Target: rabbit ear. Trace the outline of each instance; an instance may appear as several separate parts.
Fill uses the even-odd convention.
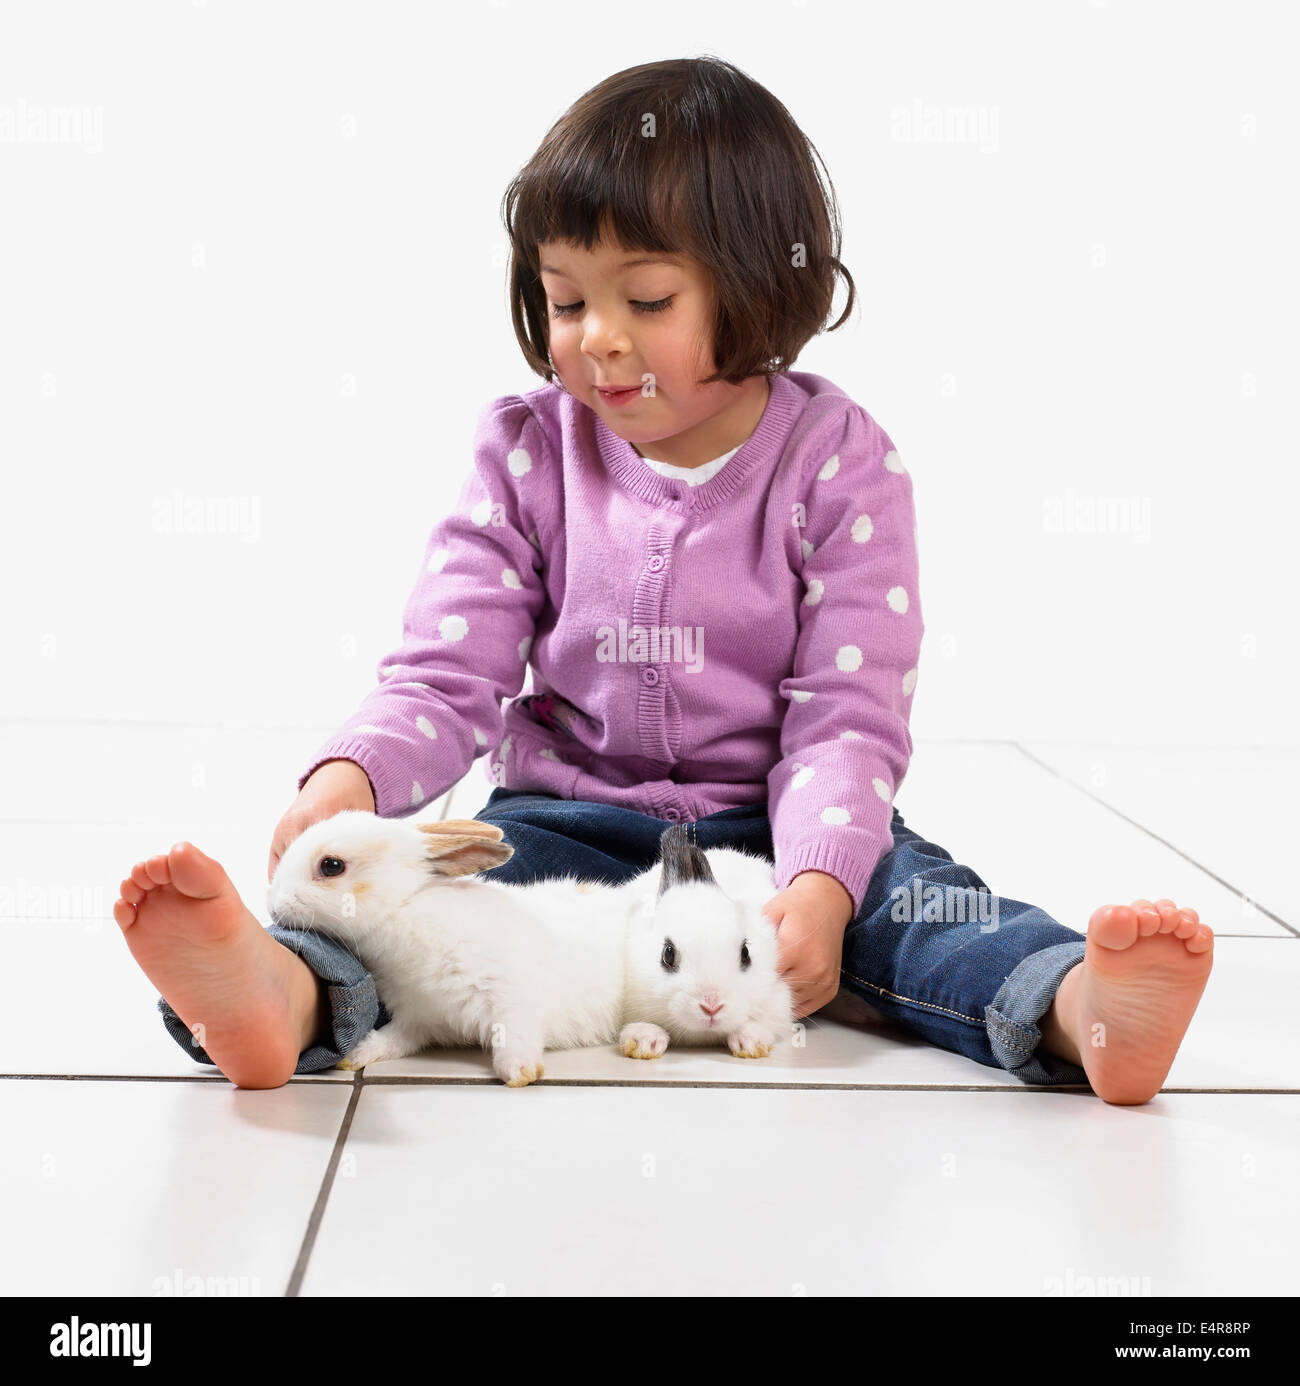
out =
[[[685,824],[677,824],[661,833],[660,852],[661,871],[658,892],[659,896],[673,886],[691,882],[717,884],[711,868],[702,850],[691,841]]]
[[[446,834],[470,836],[478,836],[497,841],[503,839],[503,830],[496,825],[473,819],[452,819],[433,822],[423,822],[415,825],[420,831],[430,834]]]
[[[486,871],[502,864],[513,855],[514,848],[502,841],[503,833],[499,827],[475,820],[445,820],[441,822],[416,824],[419,830],[426,834],[425,851],[431,870],[440,877],[457,877]]]

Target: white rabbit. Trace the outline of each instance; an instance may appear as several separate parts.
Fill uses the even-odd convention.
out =
[[[475,820],[416,823],[347,810],[304,830],[283,854],[268,892],[270,916],[283,925],[314,928],[347,944],[370,971],[393,1020],[365,1036],[339,1066],[354,1068],[416,1052],[428,1045],[480,1044],[491,1051],[494,1072],[510,1086],[524,1086],[542,1075],[544,1049],[610,1043],[617,1037],[632,1057],[658,1057],[670,1038],[726,1036],[734,1053],[758,1057],[788,1023],[789,991],[776,976],[774,927],[757,910],[772,893],[769,863],[725,848],[714,852],[720,875],[745,897],[729,901],[719,883],[707,884],[708,864],[696,846],[665,849],[663,863],[620,886],[555,877],[520,886],[471,878],[506,861],[514,853],[496,826]],[[669,926],[681,966],[664,967],[663,929]]]
[[[628,921],[625,1009],[627,1020],[619,1035],[621,1051],[629,1057],[647,1059],[662,1056],[671,1040],[700,1041],[722,1037],[736,1057],[765,1057],[793,1025],[793,1001],[789,986],[779,977],[776,928],[760,910],[775,892],[771,863],[733,848],[715,848],[706,854],[690,842],[684,825],[662,834],[660,863],[625,887],[634,898]]]

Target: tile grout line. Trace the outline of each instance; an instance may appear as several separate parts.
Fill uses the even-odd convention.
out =
[[[285,1298],[298,1297],[305,1272],[319,1229],[361,1092],[362,1086],[359,1073],[352,1083],[352,1093],[343,1117],[331,1156],[323,1176],[320,1189],[311,1213],[299,1252],[285,1291]]]
[[[587,1087],[680,1089],[730,1089],[788,1091],[949,1092],[959,1093],[990,1092],[1008,1092],[1093,1091],[1088,1084],[958,1084],[803,1082],[682,1079],[664,1079],[544,1078],[529,1086],[543,1089]],[[494,1077],[477,1077],[379,1075],[365,1077],[365,1085],[409,1086],[504,1086]],[[1205,1087],[1170,1087],[1159,1089],[1160,1093],[1178,1095],[1281,1095],[1300,1096],[1300,1088],[1277,1087],[1239,1088]]]
[[[185,1083],[189,1082],[210,1083],[230,1083],[223,1073],[209,1074],[198,1073],[189,1075],[52,1073],[40,1073],[0,1072],[0,1080],[26,1081],[136,1082]],[[338,1086],[347,1086],[347,1079],[330,1079],[296,1074],[291,1076],[289,1083]]]
[[[1300,932],[1270,910],[1170,842],[1095,794],[1087,788],[1027,750],[1025,746],[1017,742],[1008,742],[1030,760],[1078,792],[1083,794],[1108,811],[1164,846],[1208,876],[1240,899],[1246,901],[1261,913],[1286,930],[1290,937],[1300,937]]]
[[[618,1079],[576,1078],[545,1078],[533,1085],[539,1088],[572,1088],[576,1087],[730,1089],[788,1091],[951,1092],[1034,1092],[1091,1090],[1087,1084],[998,1084],[880,1083],[764,1081],[692,1079]],[[318,1079],[305,1075],[292,1078],[290,1084],[338,1087],[351,1086],[354,1090],[338,1140],[346,1136],[361,1086],[373,1085],[503,1087],[495,1077],[460,1077],[448,1075],[377,1075],[351,1081]],[[56,1081],[166,1083],[229,1083],[223,1075],[169,1076],[45,1074],[0,1074],[0,1081]],[[1159,1090],[1164,1094],[1189,1095],[1300,1095],[1300,1088],[1276,1087],[1167,1087]],[[335,1153],[341,1154],[341,1143]]]

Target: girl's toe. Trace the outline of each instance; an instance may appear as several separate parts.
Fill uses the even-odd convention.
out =
[[[1137,910],[1139,926],[1139,936],[1144,937],[1149,937],[1159,932],[1161,925],[1161,918],[1160,913],[1154,905],[1148,903]]]
[[[1209,926],[1202,923],[1198,925],[1196,933],[1185,943],[1189,952],[1199,954],[1210,950],[1213,943],[1213,934]]]

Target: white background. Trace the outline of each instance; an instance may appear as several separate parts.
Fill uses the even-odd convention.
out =
[[[509,180],[571,101],[613,71],[653,59],[713,53],[739,65],[784,102],[826,160],[844,215],[844,255],[861,295],[850,324],[809,344],[794,367],[829,376],[890,433],[916,484],[926,636],[911,726],[915,736],[1224,744],[1296,743],[1298,273],[1296,24],[1288,5],[1256,3],[699,3],[679,5],[210,3],[7,4],[0,14],[0,376],[2,716],[332,726],[352,712],[395,643],[429,530],[454,501],[467,470],[476,412],[492,397],[541,385],[522,363],[507,315],[500,199]],[[224,497],[244,507],[244,531],[167,532],[158,526],[175,501]],[[39,142],[25,120],[74,108],[85,115],[71,138]],[[1086,533],[1089,507],[1109,498],[1119,527]]]

